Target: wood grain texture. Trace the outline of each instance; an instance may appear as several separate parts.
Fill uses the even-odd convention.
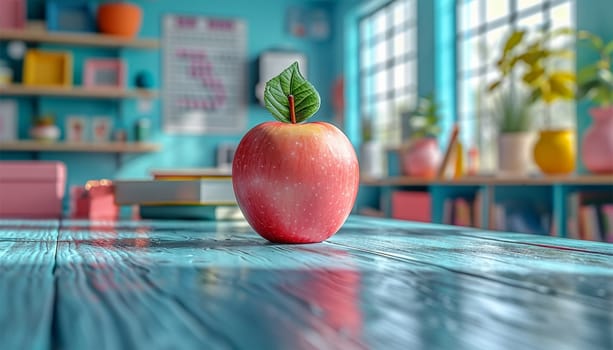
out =
[[[0,294],[1,298],[0,313],[0,348],[5,349],[48,349],[51,345],[52,320],[54,309],[54,283],[53,272],[58,230],[58,223],[54,221],[40,221],[36,222],[16,220],[0,220]]]
[[[66,349],[410,349],[613,349],[613,257],[608,244],[552,238],[469,230],[444,226],[352,217],[339,232],[325,243],[306,245],[276,245],[267,243],[242,222],[200,222],[160,221],[97,223],[82,221],[63,221],[59,230],[54,271],[55,291],[52,319],[46,319],[48,339],[37,348]],[[10,323],[1,318],[10,330],[28,329],[24,321]],[[12,229],[13,235],[24,236],[29,229]],[[42,269],[54,264],[42,260],[35,265]],[[47,286],[40,285],[35,292],[45,295]],[[32,270],[23,270],[21,276],[38,275]],[[34,243],[49,242],[43,233]],[[12,262],[2,257],[2,267]]]

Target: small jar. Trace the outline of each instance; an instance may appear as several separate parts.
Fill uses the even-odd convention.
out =
[[[140,118],[137,122],[135,126],[135,139],[137,142],[141,142],[146,141],[149,137],[150,124],[150,120],[145,118]]]
[[[11,84],[13,75],[13,73],[12,69],[8,66],[6,62],[2,60],[0,60],[0,86],[5,86]]]

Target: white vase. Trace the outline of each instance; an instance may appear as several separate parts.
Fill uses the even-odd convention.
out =
[[[498,146],[498,169],[502,175],[527,175],[534,167],[532,156],[532,151],[535,140],[535,134],[531,132],[519,132],[515,133],[503,133],[499,135]]]
[[[385,161],[385,151],[382,143],[375,141],[369,141],[362,143],[360,151],[360,163],[361,176],[368,178],[380,178],[384,176]]]

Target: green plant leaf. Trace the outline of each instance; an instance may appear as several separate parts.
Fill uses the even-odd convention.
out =
[[[570,81],[566,79],[561,78],[560,75],[556,75],[552,74],[549,79],[549,83],[550,91],[553,95],[553,99],[559,98],[560,99],[573,99],[574,95],[572,88],[572,80]]]
[[[494,91],[496,89],[501,85],[502,81],[498,80],[490,84],[487,89],[490,92]]]
[[[540,67],[535,67],[535,68],[528,71],[522,78],[523,81],[528,84],[531,85],[541,77],[542,77],[545,71],[544,68]]]
[[[295,114],[297,123],[303,122],[313,115],[320,107],[320,98],[319,94],[312,84],[303,77],[299,70],[298,64],[296,61],[277,76],[273,78],[266,83],[264,95],[265,106],[273,115],[278,121],[291,123],[290,106],[288,98],[291,94],[294,98],[295,104]]]
[[[507,40],[504,47],[503,51],[503,55],[507,56],[506,55],[521,42],[525,35],[525,31],[516,31],[511,34]]]
[[[592,64],[584,67],[580,69],[577,75],[577,80],[578,84],[582,84],[595,79],[597,75],[599,68],[596,64]]]
[[[605,56],[610,56],[613,52],[613,40],[609,42],[605,46],[602,51]]]
[[[603,48],[604,44],[602,39],[596,35],[590,32],[586,31],[580,31],[578,34],[579,39],[588,40],[597,50],[601,50]]]

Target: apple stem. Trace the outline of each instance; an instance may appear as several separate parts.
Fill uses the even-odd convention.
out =
[[[294,97],[292,94],[288,95],[289,106],[291,122],[292,124],[296,124],[295,106]]]

